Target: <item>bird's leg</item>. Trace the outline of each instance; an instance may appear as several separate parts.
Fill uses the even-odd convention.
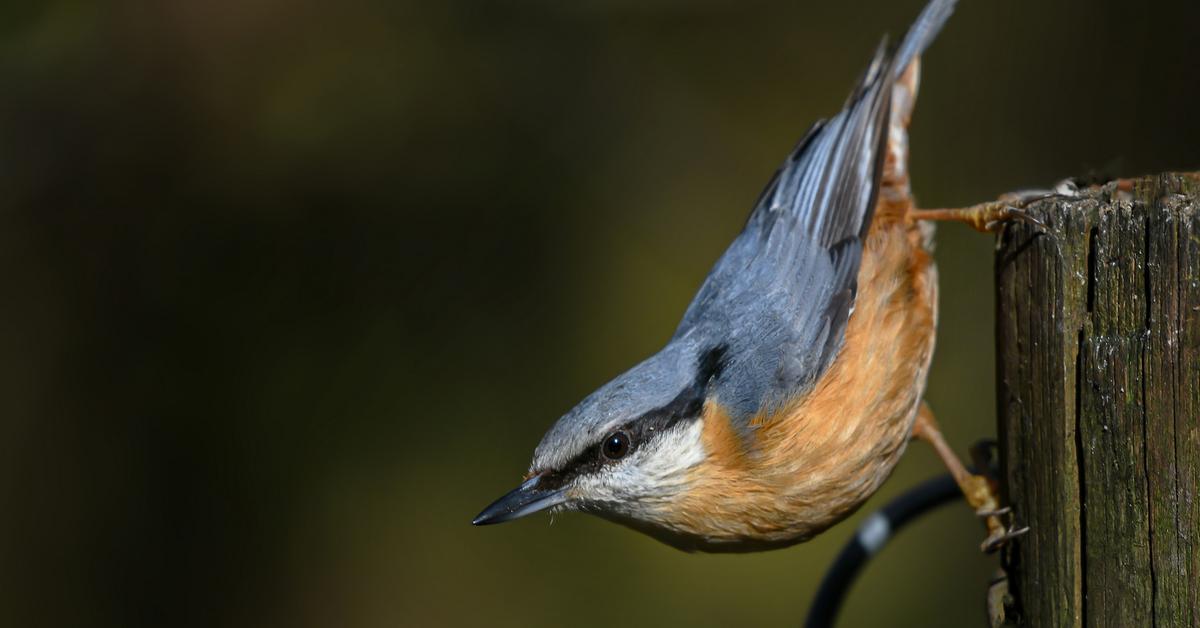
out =
[[[1010,508],[1001,508],[997,488],[993,481],[984,475],[970,473],[946,442],[940,431],[928,405],[922,402],[914,424],[913,436],[929,443],[946,466],[970,505],[980,517],[984,519],[988,534],[980,548],[985,552],[990,553],[1001,547],[1009,540],[1028,532],[1028,527],[1018,529],[1005,523],[1002,518],[1012,513]]]
[[[945,220],[962,222],[981,232],[989,233],[997,231],[1001,225],[1016,218],[1044,228],[1042,223],[1023,209],[1006,200],[1000,200],[983,203],[965,208],[943,209],[916,209],[910,210],[910,216],[918,220]]]
[[[1056,184],[1052,190],[1028,190],[1005,194],[995,201],[987,202],[964,208],[944,209],[911,209],[909,215],[916,220],[946,220],[962,222],[981,232],[995,232],[1005,223],[1015,219],[1024,221],[1044,229],[1045,225],[1025,210],[1026,206],[1036,201],[1056,197],[1073,197],[1077,195],[1078,189],[1074,181],[1069,178]]]

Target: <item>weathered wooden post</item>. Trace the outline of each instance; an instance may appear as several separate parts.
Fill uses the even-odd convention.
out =
[[[1003,557],[1012,601],[1007,620],[1030,626],[1200,626],[1200,174],[1169,174],[1109,184],[1071,199],[1050,199],[1033,204],[1028,211],[1047,224],[1044,230],[1021,222],[1007,226],[996,252],[998,420],[1004,489],[1020,523],[1032,529],[1006,549]]]

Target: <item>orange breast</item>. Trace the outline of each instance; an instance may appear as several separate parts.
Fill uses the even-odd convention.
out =
[[[888,476],[906,447],[924,390],[935,337],[937,292],[936,270],[927,249],[933,225],[917,224],[908,217],[913,206],[907,170],[908,128],[917,91],[920,63],[914,60],[893,86],[891,121],[879,197],[864,249],[855,308],[847,324],[845,343],[837,358],[811,391],[774,414],[755,418],[755,435],[747,442],[732,425],[718,400],[709,400],[702,418],[707,461],[692,470],[688,488],[664,515],[665,526],[703,549],[733,551],[761,549],[804,541],[850,514],[870,496]]]
[[[904,451],[922,395],[933,348],[936,313],[936,271],[924,246],[925,235],[919,226],[904,219],[907,207],[878,214],[865,244],[855,309],[848,322],[845,343],[832,365],[809,393],[772,415],[756,417],[753,438],[747,441],[734,429],[717,399],[705,405],[703,438],[709,459],[692,471],[688,491],[677,499],[672,517],[675,530],[720,544],[745,545],[748,550],[803,541],[855,511],[884,481]]]

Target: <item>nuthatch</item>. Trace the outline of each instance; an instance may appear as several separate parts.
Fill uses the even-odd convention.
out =
[[[1001,523],[993,488],[983,477],[970,475],[942,439],[922,398],[934,345],[937,310],[936,269],[929,253],[933,225],[923,219],[955,219],[986,227],[1009,216],[1004,206],[959,210],[915,210],[907,177],[907,129],[918,85],[919,58],[952,12],[955,0],[932,0],[893,52],[881,46],[840,113],[811,127],[767,185],[741,232],[709,273],[665,348],[594,392],[554,424],[538,445],[524,483],[485,509],[472,522],[477,525],[508,521],[543,509],[580,510],[620,522],[684,550],[745,551],[782,547],[807,540],[855,511],[886,480],[913,435],[928,439],[949,466],[971,504],[988,520],[991,547],[1015,533]]]

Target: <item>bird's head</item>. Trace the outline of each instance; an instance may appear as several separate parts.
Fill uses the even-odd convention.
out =
[[[546,433],[536,450],[525,482],[493,503],[472,521],[477,525],[500,523],[546,509],[585,511],[635,527],[669,543],[677,528],[675,503],[688,493],[695,469],[708,461],[703,421],[709,385],[720,376],[725,360],[725,347],[696,347],[683,343],[669,347],[593,393],[561,419]]]

